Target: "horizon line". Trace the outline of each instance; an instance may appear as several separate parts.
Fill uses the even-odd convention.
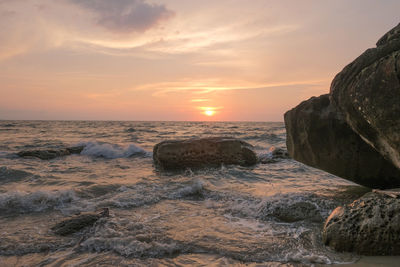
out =
[[[253,121],[247,120],[227,121],[216,121],[188,120],[117,120],[109,119],[111,120],[91,119],[0,119],[0,121],[49,121],[47,122],[56,121],[74,122],[83,121],[104,122],[213,122],[211,123],[216,122],[214,123],[221,122],[262,122],[273,123],[284,122],[283,120],[281,121]]]

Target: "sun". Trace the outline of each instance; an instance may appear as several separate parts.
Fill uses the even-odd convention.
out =
[[[204,111],[204,114],[208,116],[213,116],[215,113],[215,111],[211,110],[208,110]]]
[[[219,110],[223,108],[221,107],[217,107],[208,106],[204,107],[196,107],[201,110],[201,114],[202,114],[208,117],[212,117],[218,114],[219,114],[220,111]]]

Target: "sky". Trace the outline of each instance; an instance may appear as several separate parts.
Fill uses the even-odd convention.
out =
[[[89,120],[256,121],[283,121],[283,113],[310,97],[328,93],[331,81],[340,70],[368,48],[373,47],[381,36],[400,22],[400,0],[200,0],[0,0],[0,119]]]

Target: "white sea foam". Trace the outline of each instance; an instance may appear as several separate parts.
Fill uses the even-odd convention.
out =
[[[290,262],[299,262],[305,264],[332,264],[332,260],[328,257],[324,255],[320,255],[312,252],[301,249],[299,251],[291,252],[285,255],[284,260]]]
[[[118,189],[116,194],[112,196],[108,195],[97,199],[95,202],[97,207],[109,207],[126,208],[130,208],[153,204],[159,202],[162,198],[158,191],[155,187],[150,188],[142,187],[138,185],[134,188],[128,188],[123,186]]]
[[[138,240],[133,236],[126,236],[124,237],[92,237],[86,240],[81,244],[81,248],[88,251],[93,252],[113,251],[123,256],[130,256],[141,257],[145,256],[150,257],[158,257],[166,255],[172,255],[175,251],[180,250],[175,243],[163,243],[155,241],[149,242],[143,242]]]
[[[189,185],[179,189],[178,190],[177,192],[173,193],[172,198],[182,198],[195,195],[201,195],[204,189],[204,181],[200,180],[201,179],[196,179],[193,183]]]
[[[65,190],[63,191],[38,191],[29,193],[27,192],[9,192],[0,194],[0,211],[3,213],[21,213],[38,212],[48,210],[61,210],[70,204],[74,201],[78,199],[74,192],[70,190]]]
[[[85,155],[97,157],[103,157],[109,159],[124,158],[131,157],[137,155],[146,156],[150,156],[151,154],[140,147],[133,144],[131,144],[125,147],[116,144],[112,144],[99,142],[86,142],[78,144],[85,146],[80,154]]]
[[[312,194],[299,194],[294,193],[290,194],[279,194],[262,199],[235,199],[228,210],[232,215],[240,217],[250,217],[268,221],[275,218],[283,221],[292,222],[303,220],[317,221],[327,217],[335,205],[332,201],[325,200]]]
[[[166,255],[171,255],[179,249],[179,247],[174,241],[166,239],[164,242],[165,236],[159,233],[145,224],[129,220],[116,218],[107,218],[109,219],[100,220],[98,224],[96,224],[93,230],[93,235],[80,244],[80,248],[85,251],[93,252],[112,251],[124,256],[145,257],[158,257]]]
[[[261,162],[268,162],[273,160],[273,156],[272,151],[268,150],[264,150],[262,151],[258,151],[257,153],[257,157],[260,163]]]

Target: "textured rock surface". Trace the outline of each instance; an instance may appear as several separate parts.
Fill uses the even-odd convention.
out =
[[[171,141],[164,141],[156,145],[153,150],[153,158],[156,165],[165,169],[180,169],[188,167],[199,168],[197,167],[212,166],[216,166],[222,164],[236,164],[246,166],[252,165],[257,163],[257,157],[253,150],[251,145],[243,141],[234,138],[217,137],[213,138],[192,139],[188,140],[180,141],[175,140]]]
[[[368,50],[346,67],[334,79],[331,86],[331,97],[334,104],[344,115],[346,121],[354,131],[358,134],[385,157],[391,160],[396,167],[400,168],[400,24],[383,36],[377,43],[377,47]]]
[[[79,154],[83,150],[84,146],[79,146],[77,147],[72,147],[55,150],[38,150],[22,151],[17,153],[18,156],[23,157],[35,157],[44,160],[48,160],[53,159],[57,157],[67,156],[68,155],[75,154]]]
[[[371,192],[365,195],[361,198],[346,206],[336,208],[329,217],[324,225],[323,234],[323,242],[338,251],[343,251],[354,252],[365,255],[400,255],[400,199],[394,198],[383,194]]]
[[[329,95],[323,95],[319,97],[315,97],[303,102],[299,105],[285,114],[285,122],[287,133],[287,147],[290,156],[296,160],[313,167],[318,168],[368,187],[379,188],[392,188],[400,186],[400,170],[395,167],[391,162],[387,160],[359,137],[348,125],[342,116],[330,102]]]
[[[87,213],[74,216],[71,218],[65,220],[57,224],[51,228],[55,234],[64,236],[67,235],[77,232],[86,227],[91,226],[99,219],[103,217],[108,217],[109,215],[109,210],[108,208],[104,208],[102,212],[98,213]]]

